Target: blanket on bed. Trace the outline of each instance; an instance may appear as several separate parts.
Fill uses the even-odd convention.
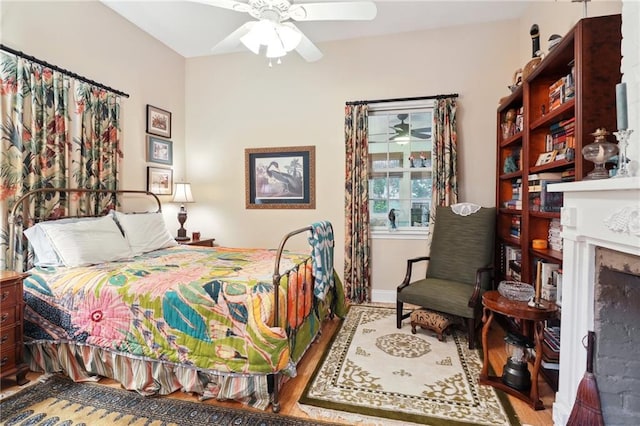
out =
[[[179,246],[147,253],[132,260],[77,268],[34,268],[25,282],[25,334],[28,339],[79,343],[108,349],[119,353],[225,372],[269,373],[283,370],[291,360],[287,329],[296,316],[308,317],[309,327],[298,331],[297,339],[301,339],[300,332],[313,337],[320,326],[320,319],[313,305],[311,263],[307,261],[308,255],[286,253],[283,258],[281,272],[303,262],[298,270],[284,275],[288,278],[281,287],[279,326],[273,327],[274,306],[272,277],[275,251],[263,249],[206,248],[191,246]],[[284,292],[292,284],[299,297],[297,302]]]

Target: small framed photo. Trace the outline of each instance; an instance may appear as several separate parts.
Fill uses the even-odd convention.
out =
[[[147,191],[159,195],[172,195],[173,191],[173,170],[169,168],[147,167]]]
[[[150,134],[168,138],[171,138],[171,112],[149,105],[147,105],[147,119],[146,132]]]
[[[537,166],[538,166],[550,163],[550,162],[554,161],[555,155],[556,155],[556,151],[551,151],[549,152],[541,153],[538,158],[535,164]]]
[[[147,135],[147,161],[161,164],[172,165],[173,150],[172,149],[172,141],[159,138],[152,136]]]
[[[245,149],[245,175],[246,209],[315,209],[315,146],[296,146],[298,147]]]

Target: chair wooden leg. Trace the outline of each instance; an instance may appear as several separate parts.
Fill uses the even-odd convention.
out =
[[[397,301],[397,328],[400,329],[402,324],[403,306],[403,302]]]
[[[467,318],[468,338],[469,349],[471,350],[475,349],[476,343],[476,333],[475,320],[472,318]]]

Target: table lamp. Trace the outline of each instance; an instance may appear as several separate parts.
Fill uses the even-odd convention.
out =
[[[184,203],[190,203],[195,202],[192,195],[190,183],[176,183],[175,187],[174,196],[171,202],[180,203],[182,204],[178,213],[178,220],[180,224],[180,228],[178,230],[176,240],[179,241],[186,241],[190,239],[187,235],[187,231],[184,227],[187,217],[187,212]]]

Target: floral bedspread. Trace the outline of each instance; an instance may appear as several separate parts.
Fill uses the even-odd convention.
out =
[[[225,372],[268,373],[284,370],[291,358],[287,329],[301,323],[300,316],[314,320],[311,266],[308,261],[296,272],[288,275],[281,287],[279,327],[273,327],[274,303],[272,277],[276,250],[256,249],[211,248],[192,246],[179,246],[148,253],[128,261],[73,268],[33,268],[24,283],[25,308],[25,336],[29,339],[63,342],[73,341],[114,351],[119,353]],[[286,253],[282,258],[281,273],[308,259],[308,255]],[[294,290],[288,298],[286,291],[288,285]],[[302,297],[296,302],[294,292]]]

